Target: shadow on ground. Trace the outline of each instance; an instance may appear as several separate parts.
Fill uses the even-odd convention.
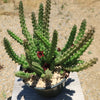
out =
[[[7,100],[11,100],[11,97],[10,97],[8,98],[7,99]]]
[[[49,96],[49,98],[45,97],[43,97],[39,95],[34,91],[36,90],[32,90],[34,89],[27,87],[29,86],[24,85],[23,88],[23,89],[19,94],[17,97],[17,100],[22,100],[20,99],[24,98],[24,100],[72,100],[71,96],[73,96],[75,92],[74,90],[70,90],[66,88],[64,88],[63,90],[58,96],[50,98]],[[74,80],[70,78],[69,78],[65,84],[65,87],[67,87],[67,84],[68,86],[71,82],[76,81]],[[12,100],[8,98],[7,100]]]

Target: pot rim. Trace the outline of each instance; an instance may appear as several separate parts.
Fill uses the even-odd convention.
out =
[[[53,85],[50,87],[49,88],[45,87],[41,88],[43,87],[34,87],[34,89],[41,90],[47,89],[51,89],[56,87],[62,83],[66,81],[66,78],[62,78],[64,79],[62,80],[58,83],[54,85]]]

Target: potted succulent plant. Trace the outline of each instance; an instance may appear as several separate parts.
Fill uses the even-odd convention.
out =
[[[58,38],[57,40],[58,34],[58,33],[55,29],[53,33],[52,41],[49,40],[49,23],[51,4],[51,0],[47,0],[45,10],[44,10],[42,2],[41,5],[40,3],[38,18],[38,22],[36,19],[35,14],[33,11],[31,18],[32,18],[33,32],[34,32],[33,36],[30,34],[26,26],[25,21],[24,13],[23,9],[23,5],[22,1],[20,1],[19,6],[19,14],[20,22],[22,29],[22,33],[25,37],[27,39],[23,40],[21,39],[15,34],[12,31],[8,30],[7,29],[8,34],[20,44],[24,47],[25,53],[25,55],[18,56],[14,51],[11,46],[10,42],[6,39],[8,38],[4,38],[4,44],[6,51],[8,54],[12,59],[13,60],[21,66],[19,71],[15,73],[16,76],[22,78],[25,83],[26,84],[31,87],[38,91],[41,94],[47,96],[54,96],[58,94],[63,89],[65,81],[68,76],[70,72],[77,71],[77,72],[87,68],[91,66],[96,63],[97,59],[97,58],[90,59],[88,62],[83,61],[78,58],[83,54],[83,53],[89,46],[93,40],[94,33],[95,31],[93,27],[87,32],[85,32],[86,28],[86,22],[85,18],[82,22],[78,33],[76,37],[77,26],[75,24],[73,27],[70,33],[70,35],[64,47],[65,48],[59,49],[61,48],[57,48],[57,44]],[[56,83],[55,81],[56,79]]]

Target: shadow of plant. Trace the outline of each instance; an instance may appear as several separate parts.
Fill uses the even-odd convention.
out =
[[[70,78],[66,81],[65,86],[65,87],[59,95],[55,97],[51,97],[51,99],[49,96],[49,98],[38,95],[34,89],[30,88],[29,87],[25,85],[22,87],[23,89],[19,94],[17,97],[17,100],[22,100],[20,99],[24,98],[24,100],[72,100],[71,96],[76,92],[74,90],[66,89],[66,86],[70,84],[71,82],[76,81]]]
[[[11,100],[12,98],[13,97],[9,97],[8,99],[7,97],[7,100]]]

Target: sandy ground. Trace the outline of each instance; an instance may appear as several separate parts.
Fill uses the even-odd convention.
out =
[[[94,40],[91,45],[86,51],[82,57],[82,59],[87,60],[90,58],[97,57],[100,59],[100,14],[100,0],[86,0],[88,1],[82,0],[52,0],[52,5],[50,23],[50,32],[51,32],[50,36],[52,37],[52,33],[54,29],[57,29],[58,33],[59,31],[58,43],[58,47],[63,48],[67,40],[72,27],[75,23],[78,27],[78,30],[82,19],[86,19],[87,21],[87,28],[91,26],[89,25],[93,25],[95,27],[96,31],[94,36]],[[20,38],[24,39],[23,35],[21,34],[21,30],[19,22],[18,13],[18,4],[19,0],[8,0],[10,2],[6,3],[3,3],[3,0],[0,0],[0,65],[4,65],[4,69],[0,70],[0,100],[5,100],[11,96],[14,82],[14,73],[16,69],[17,65],[12,61],[6,53],[4,49],[3,42],[3,38],[6,37],[10,41],[13,48],[16,52],[19,55],[23,53],[24,53],[23,47],[21,46],[15,41],[7,34],[7,29],[9,29],[16,33]],[[100,100],[100,69],[99,64],[100,66],[100,61],[98,61],[97,64],[92,67],[80,72],[78,72],[78,74],[81,84],[82,88],[85,98],[85,100]],[[29,13],[33,11],[33,7],[37,15],[38,11],[38,3],[43,2],[45,3],[45,0],[38,0],[34,0],[34,2],[31,0],[23,0],[25,5],[25,10],[26,20],[27,26],[31,34],[33,33],[32,31],[31,16],[30,18],[31,13]],[[91,52],[91,54],[87,53],[90,52]]]

